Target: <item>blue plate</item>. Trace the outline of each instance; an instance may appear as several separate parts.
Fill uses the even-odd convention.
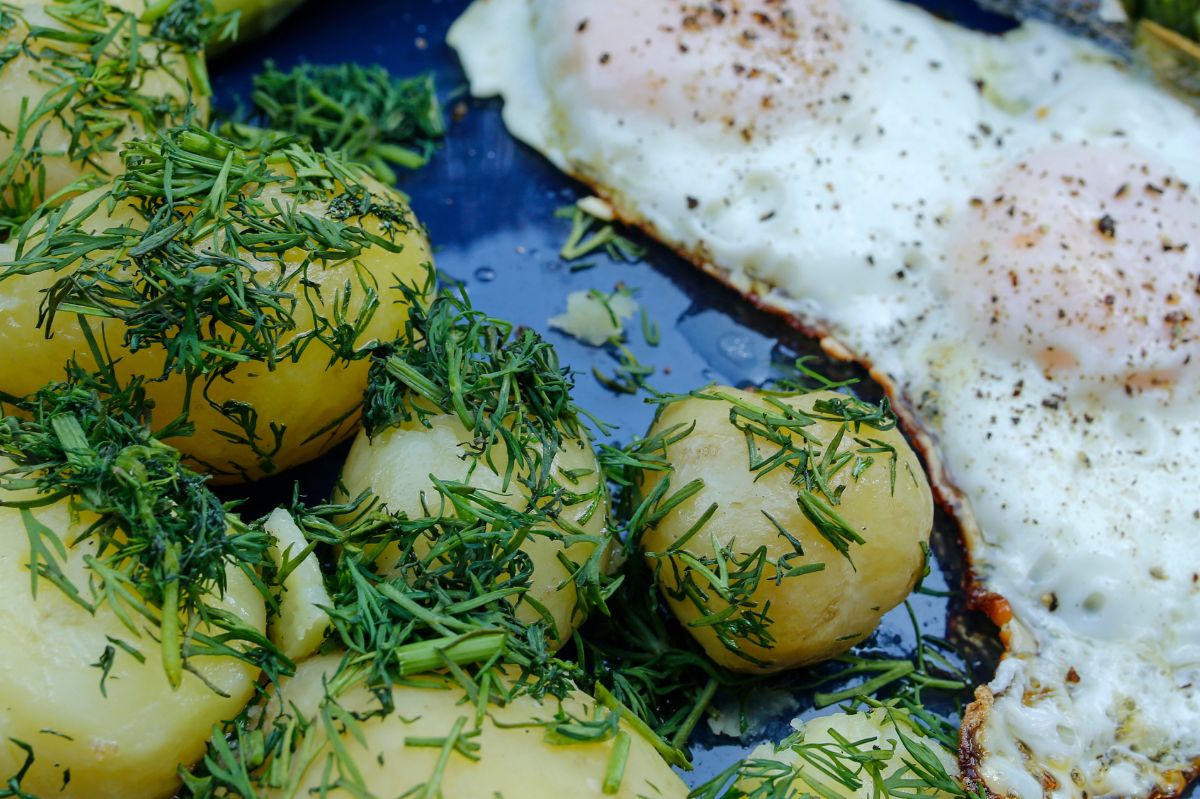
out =
[[[629,327],[629,346],[640,362],[656,367],[649,383],[664,391],[687,391],[713,381],[745,386],[784,376],[799,355],[815,356],[832,377],[861,376],[860,392],[871,399],[880,392],[860,371],[824,359],[815,343],[702,274],[670,252],[637,235],[630,236],[648,249],[645,259],[635,264],[612,261],[602,254],[589,259],[590,269],[573,269],[557,257],[571,224],[553,213],[589,192],[510,137],[501,123],[498,102],[469,100],[461,67],[444,40],[449,25],[468,3],[464,0],[398,3],[393,0],[358,0],[353,3],[310,2],[264,40],[247,45],[211,67],[219,104],[230,110],[249,93],[251,77],[268,58],[285,70],[300,62],[381,64],[400,77],[432,70],[452,117],[446,142],[428,166],[400,181],[416,212],[429,228],[439,269],[466,285],[475,305],[492,314],[538,330],[556,345],[563,362],[577,372],[576,398],[583,407],[615,427],[609,439],[625,441],[645,431],[654,411],[638,397],[612,393],[593,376],[593,370],[610,375],[618,364],[616,349],[588,347],[547,327],[548,318],[563,311],[568,292],[593,288],[609,292],[619,285],[632,289],[662,333],[657,347],[648,344],[636,320]],[[954,598],[914,595],[912,600],[922,634],[946,637],[959,646],[978,683],[990,679],[995,662],[994,633],[980,616],[966,611],[959,593],[963,571],[960,541],[952,524],[943,517],[936,524],[934,572],[925,586],[939,591],[952,585]],[[684,778],[694,785],[724,768],[760,741],[783,738],[794,715],[814,715],[810,696],[793,688],[814,676],[802,671],[782,675],[758,708],[750,707],[751,727],[742,738],[716,734],[702,722],[691,744],[697,768]],[[343,447],[315,463],[257,486],[246,507],[250,514],[289,500],[294,479],[313,501],[326,497],[347,448]],[[912,623],[900,607],[859,650],[907,658],[916,644]],[[997,31],[1012,27],[1011,21],[964,5],[960,0],[932,0],[931,11],[979,29]]]

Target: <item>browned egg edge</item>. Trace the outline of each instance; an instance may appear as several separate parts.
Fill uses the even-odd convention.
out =
[[[1011,606],[1006,598],[983,585],[974,568],[974,546],[983,539],[964,493],[952,481],[941,458],[935,437],[919,425],[913,405],[886,373],[875,370],[866,359],[843,344],[824,328],[800,319],[780,299],[753,289],[745,290],[732,279],[732,270],[719,266],[700,248],[691,248],[673,243],[661,235],[654,224],[624,210],[619,196],[583,174],[566,170],[570,176],[586,185],[613,209],[615,220],[643,232],[722,284],[740,294],[754,307],[780,318],[801,334],[817,339],[824,352],[835,360],[854,363],[865,369],[889,399],[903,430],[924,462],[935,498],[957,526],[967,565],[962,586],[970,609],[982,612],[998,627],[1000,640],[1004,647],[1001,658],[1008,656],[1010,640],[1005,626],[1012,618]],[[993,792],[980,770],[988,752],[979,739],[994,697],[986,684],[976,687],[975,700],[966,707],[961,725],[958,758],[962,778],[968,790],[984,789],[986,796],[998,799],[1004,795]],[[1182,795],[1193,781],[1200,780],[1200,758],[1198,754],[1189,770],[1158,772],[1157,779],[1167,787],[1155,787],[1144,799],[1173,799]],[[1042,782],[1049,790],[1055,786],[1046,784],[1052,777],[1045,775]]]

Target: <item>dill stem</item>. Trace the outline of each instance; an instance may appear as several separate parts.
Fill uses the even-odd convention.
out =
[[[392,650],[398,676],[408,676],[444,667],[447,660],[457,666],[487,660],[502,652],[507,641],[507,633],[496,630],[481,630],[475,632],[418,642],[401,646]]]
[[[180,686],[182,677],[182,661],[180,635],[179,606],[179,553],[177,544],[172,544],[167,547],[164,557],[164,563],[167,580],[163,589],[161,636],[161,646],[163,665],[170,684],[175,690]]]
[[[173,0],[158,0],[148,6],[139,19],[142,23],[151,24],[162,18],[167,12],[172,4]]]
[[[673,736],[670,742],[671,746],[678,750],[683,748],[702,715],[707,709],[716,693],[719,684],[716,678],[710,678],[702,691],[696,698],[693,706],[689,713]]]
[[[862,695],[872,695],[887,685],[911,674],[917,669],[911,661],[906,660],[882,661],[879,665],[889,667],[876,676],[860,684],[832,693],[818,693],[814,695],[813,701],[816,708],[821,708]]]
[[[440,752],[430,781],[426,783],[420,795],[421,799],[436,799],[441,796],[441,781],[450,756],[457,744],[467,720],[466,717],[458,717],[451,732],[446,738]]]
[[[674,747],[662,739],[654,730],[627,707],[601,683],[597,682],[595,686],[595,697],[598,702],[612,711],[619,714],[620,719],[625,721],[640,735],[652,745],[668,764],[688,770],[692,770],[692,765],[680,749]]]
[[[631,737],[627,731],[620,730],[617,734],[611,754],[607,765],[602,787],[603,793],[610,795],[618,792],[624,775],[631,744]]]

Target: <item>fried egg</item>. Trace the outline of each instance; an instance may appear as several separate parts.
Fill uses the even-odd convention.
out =
[[[477,96],[501,95],[509,131],[611,202],[620,217],[646,229],[716,276],[821,337],[829,352],[868,364],[925,450],[934,482],[963,527],[973,571],[972,595],[999,625],[1008,652],[965,716],[960,757],[967,783],[1004,797],[1178,794],[1200,767],[1200,502],[1194,484],[1200,465],[1196,327],[1200,321],[1200,123],[1194,111],[1130,74],[1100,48],[1035,22],[999,37],[962,30],[893,0],[726,0],[701,4],[620,0],[476,0],[449,34]]]

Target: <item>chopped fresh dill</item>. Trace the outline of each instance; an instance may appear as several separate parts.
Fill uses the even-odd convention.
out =
[[[645,256],[645,249],[630,239],[617,232],[616,226],[611,222],[606,222],[596,217],[577,205],[570,205],[555,210],[555,217],[571,220],[571,230],[559,254],[564,261],[576,261],[602,250],[613,260],[624,262],[637,262]]]
[[[446,131],[432,75],[406,79],[393,78],[382,66],[366,67],[351,63],[329,66],[305,64],[283,73],[268,60],[262,73],[255,77],[251,100],[269,127],[295,134],[315,147],[339,151],[348,159],[365,164],[379,180],[390,185],[397,181],[393,166],[411,170],[426,164]]]
[[[648,389],[646,380],[656,372],[653,366],[640,362],[628,346],[622,343],[614,343],[618,364],[611,375],[606,375],[597,367],[593,367],[592,372],[596,380],[603,386],[614,393],[633,395],[644,389]]]
[[[103,607],[118,616],[135,640],[147,624],[156,631],[166,676],[177,687],[193,656],[232,656],[263,668],[274,679],[291,665],[259,632],[217,605],[226,590],[228,570],[239,570],[261,589],[258,572],[268,564],[268,538],[261,530],[241,523],[205,485],[206,478],[182,465],[180,453],[158,441],[151,433],[143,383],[139,378],[121,386],[110,369],[94,374],[72,363],[65,381],[50,385],[27,397],[0,397],[17,414],[0,417],[0,455],[13,463],[0,471],[1,506],[20,510],[30,542],[30,589],[36,596],[44,580],[91,614]],[[37,520],[37,509],[66,500],[74,513],[94,513],[97,519],[65,540],[66,530],[53,530]],[[69,550],[87,543],[95,552],[84,557],[90,578],[83,585],[72,580],[64,566]],[[140,660],[140,650],[126,641],[112,639],[97,661],[102,694],[117,648]]]
[[[150,26],[105,0],[53,0],[43,5],[51,24],[30,22],[21,6],[0,2],[0,69],[15,69],[13,61],[27,62],[32,90],[42,93],[20,98],[18,117],[0,120],[6,154],[0,161],[0,227],[12,229],[27,220],[42,202],[59,203],[63,198],[90,189],[119,164],[117,149],[135,133],[150,132],[181,122],[194,112],[191,95],[207,96],[207,80],[197,80],[189,65],[197,61],[202,71],[204,58],[173,41],[156,36]],[[81,177],[67,186],[55,185],[46,164],[64,158],[74,164]],[[149,79],[151,73],[161,74],[167,80]]]
[[[271,471],[282,430],[262,431],[254,408],[244,403],[210,400],[206,388],[248,361],[270,368],[299,358],[310,346],[327,350],[330,363],[360,360],[370,354],[359,340],[379,306],[380,280],[357,259],[367,247],[399,252],[403,246],[398,238],[412,229],[413,221],[399,198],[370,191],[357,168],[293,140],[281,139],[267,151],[250,151],[196,126],[167,130],[159,138],[131,142],[122,153],[126,169],[105,192],[53,208],[43,207],[12,236],[13,256],[0,264],[0,283],[51,271],[57,279],[42,299],[38,325],[48,338],[63,324],[85,324],[88,318],[121,322],[127,350],[162,350],[162,374],[145,375],[152,380],[178,374],[187,381],[186,399],[175,427],[187,420],[190,404],[199,395],[232,424],[239,442],[251,448],[262,470]],[[316,272],[349,263],[356,274],[332,297],[324,296]],[[321,309],[303,329],[296,322],[298,309]],[[110,219],[102,229],[95,219]]]
[[[238,11],[219,13],[211,0],[154,0],[141,15],[140,22],[151,25],[151,35],[159,40],[176,44],[183,50],[190,82],[204,98],[212,95],[204,54],[205,48],[211,43],[221,41],[231,41],[237,38]]]

